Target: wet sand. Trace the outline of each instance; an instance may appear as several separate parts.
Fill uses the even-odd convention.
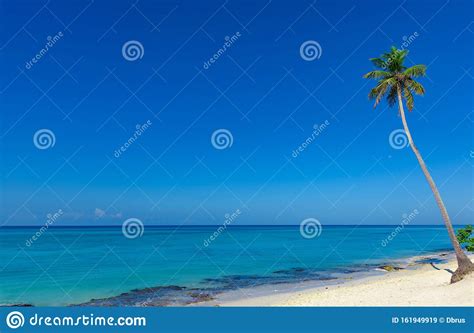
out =
[[[273,290],[261,290],[260,293],[244,289],[227,294],[224,293],[211,302],[200,303],[200,305],[235,306],[474,306],[474,276],[472,275],[457,283],[450,285],[451,271],[456,270],[456,261],[451,255],[446,257],[446,261],[431,264],[432,260],[415,260],[407,263],[403,269],[393,269],[386,267],[389,271],[377,276],[359,277],[355,279],[346,279],[340,283],[314,287],[302,285],[294,285],[293,289]]]

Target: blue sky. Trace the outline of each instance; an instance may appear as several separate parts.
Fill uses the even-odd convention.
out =
[[[429,76],[422,81],[428,93],[416,99],[415,110],[407,118],[415,140],[440,188],[454,223],[472,222],[472,132],[472,1],[338,1],[293,1],[290,6],[282,1],[155,1],[108,1],[69,1],[67,5],[59,1],[3,1],[1,5],[0,67],[2,207],[2,225],[44,224],[47,213],[65,212],[56,224],[118,224],[130,217],[138,218],[146,224],[221,224],[225,214],[241,209],[238,224],[296,224],[308,217],[316,218],[324,224],[399,224],[404,214],[419,210],[415,224],[441,224],[440,216],[424,178],[409,148],[396,150],[389,143],[389,133],[402,127],[396,109],[387,109],[385,102],[374,111],[366,96],[373,83],[362,79],[362,75],[373,68],[368,60],[411,37],[408,64],[427,63]],[[300,56],[300,46],[307,40],[317,41],[323,50],[319,58],[308,62]],[[233,145],[220,151],[211,144],[212,133],[225,128],[233,135]],[[122,46],[131,39],[140,42],[144,51],[141,58],[130,62],[122,55]],[[33,142],[34,133],[45,128],[54,133],[55,145],[46,149],[38,149]],[[136,124],[152,123],[118,159],[114,154],[135,132]],[[312,133],[314,124],[329,124],[296,159],[292,154]],[[202,65],[222,47],[226,38],[239,33],[240,37],[207,69]],[[44,48],[48,37],[59,36],[56,42],[31,67],[26,64]]]

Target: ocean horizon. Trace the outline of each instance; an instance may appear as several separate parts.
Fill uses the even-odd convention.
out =
[[[149,228],[194,228],[217,227],[224,225],[221,223],[219,224],[205,224],[187,225],[171,224],[167,225],[161,224],[144,224],[144,227]],[[63,225],[59,226],[55,225],[49,225],[48,229],[79,228],[122,228],[123,223],[118,224],[102,225],[85,224],[77,225]],[[399,224],[366,224],[362,225],[358,224],[324,224],[324,228],[329,227],[346,227],[369,228],[373,227],[390,228],[401,226],[400,222]],[[263,224],[242,224],[238,225],[226,225],[227,230],[231,228],[254,227],[258,228],[265,227],[275,228],[282,227],[294,227],[299,228],[301,224],[281,224],[277,225]],[[46,224],[42,224],[30,225],[8,225],[0,226],[0,229],[5,228],[3,229],[40,228]],[[432,227],[445,228],[444,224],[419,224],[417,225],[404,225],[403,228],[417,228]],[[469,223],[460,223],[452,225],[455,227],[463,227],[469,225]]]
[[[299,226],[274,226],[268,225],[232,226],[222,229],[212,225],[200,226],[145,226],[141,233],[131,235],[117,226],[54,226],[39,233],[40,227],[3,226],[4,231],[0,235],[0,242],[5,245],[0,250],[0,260],[5,264],[0,282],[0,304],[29,304],[37,306],[92,305],[123,305],[130,306],[151,303],[155,305],[182,305],[205,299],[218,292],[265,285],[311,281],[328,281],[341,278],[341,274],[370,271],[381,265],[401,259],[449,250],[450,246],[449,239],[444,226],[390,226],[324,225],[317,234],[303,234]]]
[[[361,332],[474,333],[474,248],[473,45],[474,0],[332,1],[124,0],[110,1],[0,0],[1,32],[0,139],[0,332],[83,332],[88,333],[205,332],[285,333],[290,332]]]

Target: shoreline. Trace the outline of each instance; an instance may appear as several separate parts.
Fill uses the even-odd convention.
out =
[[[249,306],[253,305],[270,306],[278,306],[283,301],[271,299],[276,295],[301,293],[310,290],[348,285],[350,283],[358,283],[363,280],[386,276],[391,271],[413,270],[415,266],[420,266],[425,264],[446,262],[451,255],[445,250],[432,251],[422,255],[388,259],[384,261],[375,261],[341,267],[328,271],[317,271],[309,269],[297,268],[275,271],[272,277],[246,275],[228,276],[207,279],[211,284],[201,288],[174,285],[158,286],[140,289],[136,289],[117,295],[105,298],[93,299],[87,302],[78,304],[72,304],[69,306],[115,306],[120,305],[141,307],[156,306]],[[283,280],[278,279],[279,274],[285,275]],[[285,276],[291,273],[291,277]]]
[[[387,259],[383,261],[369,261],[357,265],[340,267],[331,271],[320,271],[296,267],[291,269],[275,271],[271,277],[261,277],[249,275],[227,276],[215,279],[208,279],[211,283],[204,287],[189,287],[174,285],[158,286],[132,290],[108,297],[91,299],[85,302],[68,304],[68,306],[99,306],[103,307],[118,306],[146,307],[151,306],[159,307],[164,306],[355,306],[360,305],[364,306],[431,305],[474,305],[474,292],[469,293],[469,288],[474,289],[474,278],[468,283],[460,282],[461,288],[455,284],[453,288],[449,288],[450,273],[446,269],[456,269],[456,264],[454,254],[445,250],[438,250],[421,255]],[[470,297],[469,301],[463,296],[444,297],[434,300],[430,298],[413,299],[412,294],[418,294],[419,288],[442,288],[439,292],[441,296],[449,289],[453,290],[462,289],[461,293]],[[7,303],[0,306],[36,306],[28,303]],[[403,291],[410,290],[407,295]],[[403,290],[398,293],[397,288]]]
[[[448,254],[444,252],[436,255],[430,255],[412,257],[405,261],[402,269],[395,269],[379,274],[366,275],[362,274],[344,279],[338,279],[338,283],[328,283],[324,285],[298,284],[289,285],[288,288],[272,289],[256,288],[244,290],[226,292],[218,295],[213,301],[191,304],[195,306],[236,306],[240,307],[253,306],[474,306],[474,275],[470,275],[463,280],[454,284],[450,284],[451,271],[456,269],[457,265],[454,254]],[[438,263],[429,264],[433,259]],[[472,260],[474,255],[469,255]],[[443,261],[438,261],[441,257]]]

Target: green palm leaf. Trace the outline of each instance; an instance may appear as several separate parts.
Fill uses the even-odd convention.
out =
[[[390,72],[389,72],[378,70],[374,71],[373,71],[366,73],[363,77],[363,78],[374,79],[381,78],[385,78],[390,76]]]
[[[426,75],[426,66],[424,65],[415,65],[413,66],[408,68],[402,73],[405,75],[411,77],[421,77]]]
[[[400,50],[392,46],[389,52],[383,54],[378,58],[371,58],[370,60],[378,69],[366,73],[362,78],[373,79],[378,81],[376,86],[369,92],[369,99],[375,99],[374,108],[379,104],[386,95],[388,105],[391,107],[397,103],[399,90],[401,99],[405,101],[408,109],[412,111],[414,107],[414,95],[424,95],[425,91],[423,85],[414,79],[418,77],[422,77],[426,75],[426,65],[415,65],[408,68],[403,64],[408,54],[408,50]]]

